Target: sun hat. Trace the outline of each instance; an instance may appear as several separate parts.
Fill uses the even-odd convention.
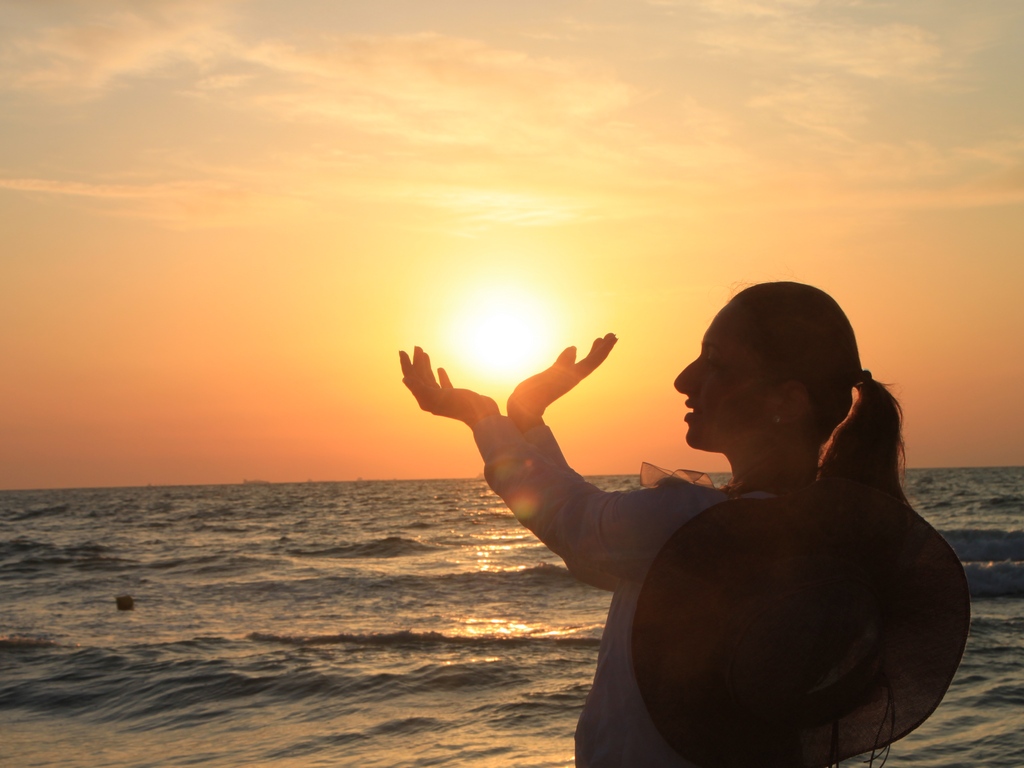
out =
[[[703,768],[816,768],[887,746],[919,726],[938,706],[962,657],[970,622],[969,591],[960,560],[941,536],[910,507],[881,492],[847,480],[828,477],[786,497],[732,499],[707,509],[679,529],[658,553],[641,588],[632,629],[632,653],[635,676],[649,713],[662,736],[681,756]]]

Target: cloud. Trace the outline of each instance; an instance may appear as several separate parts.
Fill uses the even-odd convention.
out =
[[[1002,171],[1008,171],[1018,167],[1024,160],[1024,133],[1017,132],[962,150],[963,154],[980,160]]]
[[[686,49],[678,77],[645,77],[635,62],[665,51],[632,48],[619,73],[611,67],[607,36],[622,30],[583,30],[570,48],[528,44],[525,48],[437,32],[394,35],[314,34],[287,28],[257,34],[258,12],[238,25],[236,3],[201,0],[7,0],[16,11],[0,51],[0,88],[17,89],[42,99],[95,98],[68,121],[78,133],[65,146],[84,146],[90,131],[102,131],[126,99],[101,101],[110,89],[143,94],[160,118],[182,115],[173,132],[153,130],[138,116],[140,132],[102,159],[65,152],[45,165],[9,159],[0,189],[86,202],[100,210],[188,226],[239,220],[276,204],[311,211],[354,200],[383,205],[413,205],[429,216],[483,226],[500,223],[541,226],[589,217],[669,212],[727,196],[721,190],[775,188],[797,178],[855,194],[917,184],[946,189],[992,173],[1006,189],[1018,188],[1021,149],[990,147],[951,155],[950,140],[934,132],[908,138],[876,106],[902,88],[933,87],[949,74],[948,37],[877,14],[872,5],[807,1],[707,0],[701,3],[659,0],[686,23],[645,33],[655,42],[679,31]],[[711,57],[730,57],[729,66],[714,70],[709,88],[686,80],[686,66],[703,79]],[[573,50],[573,55],[538,54],[537,50]],[[1002,152],[1000,163],[982,157],[984,152]],[[119,183],[140,178],[158,180],[151,184]]]
[[[786,64],[805,68],[809,67],[876,80],[887,79],[915,82],[936,81],[943,77],[943,52],[935,35],[919,27],[905,24],[887,24],[874,26],[852,23],[841,24],[817,21],[802,17],[783,17],[751,28],[740,25],[719,26],[707,30],[700,36],[703,44],[721,54],[763,56],[775,66]]]
[[[1024,198],[1024,135],[1018,133],[1005,136],[998,139],[961,149],[957,154],[968,162],[977,163],[989,169],[988,173],[982,175],[974,184],[979,194],[989,196],[997,200],[1005,198],[1019,202]]]
[[[515,192],[504,189],[471,188],[425,189],[420,196],[420,202],[426,205],[447,209],[470,223],[484,223],[515,224],[523,226],[547,226],[577,219],[585,214],[581,200],[561,199],[556,196]]]
[[[1015,193],[1018,199],[1024,199],[1024,161],[1012,168],[994,175],[988,182],[986,186],[998,192]]]
[[[771,17],[775,18],[788,15],[796,11],[814,8],[820,5],[819,0],[770,0],[766,2],[758,0],[699,0],[696,4],[705,11],[727,18],[740,18],[745,17],[764,18]],[[676,7],[693,5],[693,0],[648,0],[649,5],[668,7]]]
[[[601,117],[629,104],[633,91],[613,75],[588,62],[530,56],[522,52],[494,47],[475,40],[426,33],[406,36],[335,38],[316,50],[269,42],[237,52],[251,64],[257,64],[281,78],[277,83],[264,83],[264,90],[250,101],[266,111],[295,120],[323,120],[344,123],[362,130],[394,136],[420,143],[500,146],[521,149]]]
[[[553,224],[579,216],[582,205],[567,195],[533,193],[529,177],[503,189],[495,175],[510,156],[528,155],[545,162],[608,152],[600,133],[612,114],[630,104],[634,91],[604,67],[583,59],[538,56],[472,39],[429,33],[393,36],[321,36],[298,43],[269,38],[250,43],[216,25],[223,7],[209,12],[202,3],[164,1],[150,6],[98,0],[94,7],[65,1],[52,17],[33,18],[34,27],[0,53],[9,66],[0,85],[64,99],[73,93],[97,98],[111,88],[133,88],[132,78],[166,73],[162,90],[212,103],[223,120],[233,113],[236,127],[252,112],[267,124],[293,122],[294,135],[314,137],[315,145],[251,160],[250,171],[201,161],[204,137],[181,149],[136,155],[135,162],[163,176],[199,176],[196,180],[141,184],[109,183],[135,177],[129,146],[103,177],[69,168],[59,175],[77,176],[78,180],[59,180],[28,166],[0,181],[0,188],[22,193],[73,198],[114,214],[147,218],[189,226],[239,219],[277,196],[293,207],[306,198],[360,197],[412,202],[475,223]],[[149,99],[159,92],[149,79],[143,85]],[[87,113],[103,120],[103,104]]]
[[[0,84],[11,89],[78,95],[93,95],[119,78],[147,74],[183,61],[195,63],[206,61],[225,45],[224,35],[219,29],[226,21],[229,2],[186,0],[154,0],[144,3],[108,0],[78,2],[66,1],[43,3],[16,3],[5,42],[0,50]]]
[[[344,124],[352,129],[414,143],[504,147],[504,151],[523,151],[561,139],[579,127],[625,106],[633,99],[633,90],[604,67],[586,60],[537,56],[472,39],[431,33],[404,35],[305,36],[299,43],[273,37],[249,41],[231,26],[233,2],[96,0],[92,3],[60,0],[38,5],[24,4],[0,53],[0,87],[59,99],[100,97],[112,87],[129,87],[131,78],[165,76],[170,88],[239,109],[256,109],[277,120]]]
[[[27,178],[0,178],[0,188],[16,191],[29,192],[42,192],[54,194],[102,198],[118,198],[151,197],[155,195],[157,187],[147,187],[107,184],[95,184],[47,179]],[[163,188],[167,185],[158,185]]]
[[[518,191],[499,184],[441,184],[409,179],[323,177],[296,183],[281,175],[272,186],[261,182],[261,173],[227,168],[205,168],[210,178],[144,183],[91,182],[29,177],[0,177],[0,190],[40,197],[45,196],[71,198],[109,215],[149,220],[178,228],[198,228],[272,220],[299,211],[312,214],[316,208],[341,206],[350,201],[373,202],[391,207],[407,205],[445,214],[469,232],[492,224],[514,224],[520,226],[548,226],[578,219],[592,213],[584,202],[574,195],[531,190],[528,184]]]
[[[648,4],[669,9],[674,13],[684,9],[690,11],[689,23],[700,45],[720,55],[753,57],[768,70],[797,65],[808,75],[807,68],[814,68],[866,78],[903,80],[913,82],[934,81],[944,76],[944,60],[949,54],[940,43],[938,35],[924,27],[903,21],[893,22],[891,14],[882,14],[882,7],[857,0],[648,0]],[[936,16],[925,17],[935,26]]]
[[[786,83],[767,87],[763,92],[749,101],[751,106],[775,112],[781,119],[800,128],[839,139],[851,141],[850,130],[865,123],[867,109],[865,101],[861,94],[848,86],[837,84],[830,77],[795,77]]]
[[[288,200],[287,194],[267,194],[257,185],[223,177],[216,179],[201,179],[143,184],[95,183],[43,178],[0,178],[0,190],[39,195],[52,195],[79,199],[102,210],[109,215],[156,221],[171,227],[188,228],[227,225],[241,222],[250,223],[281,212],[282,204]]]

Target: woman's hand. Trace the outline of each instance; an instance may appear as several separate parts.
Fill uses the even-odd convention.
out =
[[[507,405],[508,415],[522,432],[544,423],[542,417],[548,406],[577,385],[580,381],[591,373],[606,359],[618,339],[610,333],[595,340],[588,355],[580,361],[576,361],[576,347],[570,347],[564,350],[551,367],[521,382],[509,398]]]
[[[438,368],[440,383],[435,379],[428,355],[420,347],[415,347],[412,360],[404,350],[399,353],[403,376],[403,382],[412,393],[422,409],[436,415],[456,419],[472,427],[479,421],[487,416],[499,414],[499,410],[494,400],[470,390],[454,388],[444,369]]]

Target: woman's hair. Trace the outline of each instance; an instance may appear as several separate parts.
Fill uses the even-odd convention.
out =
[[[750,346],[760,355],[768,376],[775,381],[797,380],[807,389],[813,411],[812,435],[819,447],[818,477],[840,477],[872,486],[906,503],[902,487],[904,452],[901,430],[902,414],[899,404],[886,387],[862,369],[854,332],[842,309],[828,294],[811,286],[792,282],[757,283],[739,293],[729,302],[746,313]],[[855,387],[859,393],[855,403],[851,392]]]

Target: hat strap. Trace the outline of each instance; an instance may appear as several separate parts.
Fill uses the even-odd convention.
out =
[[[879,768],[885,765],[889,755],[895,729],[895,703],[891,685],[887,677],[883,674],[883,678],[887,694],[886,710],[883,714],[882,722],[880,723],[875,742],[877,745],[882,733],[887,717],[889,722],[889,733],[884,747],[880,752],[877,747],[872,750],[869,762],[869,768],[873,768],[875,759],[880,755],[882,759]]]
[[[839,719],[833,720],[831,735],[831,742],[830,746],[828,768],[839,768]]]
[[[875,744],[879,744],[887,719],[889,723],[889,734],[885,741],[885,746],[880,749],[876,746],[872,750],[868,763],[868,768],[873,768],[877,758],[881,756],[881,762],[877,768],[883,768],[889,756],[892,740],[892,736],[895,730],[895,703],[892,688],[887,678],[883,672],[883,679],[887,697],[886,707],[876,735]],[[832,722],[831,741],[827,768],[840,768],[839,751],[839,718]]]

